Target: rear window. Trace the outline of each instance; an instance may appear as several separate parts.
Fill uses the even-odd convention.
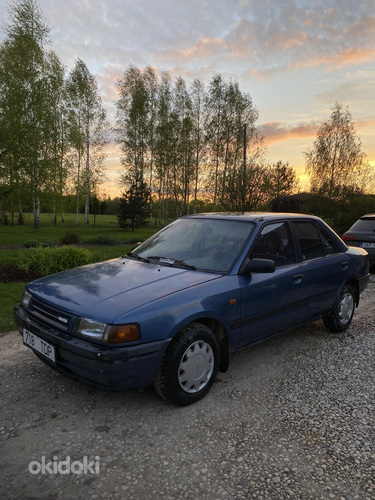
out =
[[[369,218],[363,219],[358,220],[350,229],[348,232],[350,231],[369,232],[374,232],[375,230],[375,217],[370,219]]]
[[[300,246],[303,260],[309,260],[324,257],[325,255],[321,238],[318,229],[316,225],[313,221],[292,221]]]

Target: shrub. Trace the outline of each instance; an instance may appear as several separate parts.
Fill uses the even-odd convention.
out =
[[[23,214],[21,211],[18,216],[18,225],[23,226],[24,224],[24,219]]]
[[[17,266],[22,270],[27,272],[32,271],[41,276],[51,274],[94,262],[93,261],[93,254],[87,249],[71,246],[65,246],[60,248],[45,248],[41,247],[33,248],[27,251],[20,252],[17,262]]]
[[[96,237],[86,241],[84,242],[88,244],[107,245],[117,245],[121,242],[120,241],[119,239],[113,236],[109,235],[100,235]]]
[[[41,245],[40,242],[39,242],[35,240],[26,240],[28,241],[24,242],[24,246],[27,248],[35,248],[40,246]]]
[[[59,240],[61,245],[79,245],[81,241],[81,236],[78,232],[77,230],[73,229],[68,231]]]

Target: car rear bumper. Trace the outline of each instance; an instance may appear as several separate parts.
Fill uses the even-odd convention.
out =
[[[14,308],[14,316],[19,331],[22,335],[25,328],[53,346],[56,352],[55,363],[30,347],[37,356],[54,369],[80,381],[108,390],[124,390],[147,386],[151,384],[162,357],[170,341],[169,339],[145,344],[135,345],[125,347],[121,346],[109,346],[97,345],[55,330],[45,326],[31,318],[20,305]]]

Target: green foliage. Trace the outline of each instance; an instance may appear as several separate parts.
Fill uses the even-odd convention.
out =
[[[298,191],[298,183],[295,170],[290,166],[288,162],[285,163],[279,160],[276,164],[273,164],[267,173],[267,189],[270,199],[281,196],[290,195]]]
[[[317,215],[327,222],[340,236],[350,228],[353,223],[366,213],[375,213],[375,195],[354,195],[342,200],[332,200],[322,195],[311,193],[299,193],[291,196],[281,196],[273,200],[271,210],[274,212],[286,212],[305,213]]]
[[[90,197],[95,191],[103,173],[103,146],[108,142],[106,136],[108,125],[94,75],[90,75],[84,62],[78,59],[68,79],[65,74],[66,70],[56,54],[51,48],[50,29],[47,25],[42,12],[35,0],[19,0],[9,3],[9,21],[5,26],[5,38],[0,45],[0,78],[1,182],[7,190],[3,193],[4,207],[9,213],[17,206],[33,211],[35,229],[39,228],[40,209],[52,209],[55,214],[66,211],[65,196],[68,177],[76,186],[76,194],[84,193],[85,223],[88,223]],[[77,176],[72,165],[79,165],[81,174]],[[83,197],[76,196],[78,210]],[[24,223],[21,211],[18,221],[20,226]],[[4,224],[8,217],[3,214]]]
[[[72,229],[67,231],[64,235],[60,237],[59,241],[61,245],[79,245],[81,242],[81,237],[80,233],[76,230]]]
[[[139,180],[132,182],[130,188],[123,195],[121,199],[117,218],[120,226],[124,229],[131,228],[132,232],[136,228],[148,226],[148,220],[147,222],[150,197],[150,191],[145,182]]]
[[[18,225],[22,226],[24,225],[24,221],[23,214],[21,211],[18,216]]]
[[[189,88],[182,77],[172,78],[168,72],[164,72],[158,77],[152,68],[139,69],[131,65],[125,71],[123,76],[117,83],[119,98],[116,104],[117,109],[118,139],[122,147],[123,155],[121,159],[124,166],[123,181],[126,186],[130,180],[151,180],[153,192],[158,194],[158,219],[164,224],[168,218],[184,215],[196,211],[198,194],[203,188],[213,200],[213,209],[221,209],[220,204],[231,209],[257,208],[264,202],[261,188],[249,184],[253,181],[252,172],[261,169],[264,164],[264,150],[263,139],[254,126],[259,114],[249,95],[241,91],[238,82],[233,80],[227,81],[219,74],[214,75],[207,87],[196,79]],[[247,127],[246,165],[249,175],[244,174],[244,123]],[[119,223],[128,228],[131,217],[119,213]]]
[[[89,223],[89,204],[92,187],[98,184],[103,167],[104,156],[103,148],[108,141],[104,132],[108,127],[108,123],[106,119],[106,113],[102,105],[102,101],[98,91],[98,86],[95,78],[89,71],[87,66],[81,59],[77,59],[74,67],[71,72],[67,82],[68,98],[68,103],[71,115],[71,137],[72,147],[80,163],[82,153],[85,157],[84,183],[85,203],[85,224]],[[77,200],[77,204],[81,187],[78,182],[76,188]],[[95,208],[95,212],[99,211]]]
[[[28,240],[24,242],[24,246],[27,248],[33,248],[37,247],[41,245],[41,243],[35,240]]]
[[[336,102],[332,109],[331,117],[322,124],[317,133],[317,138],[312,148],[304,153],[306,157],[306,171],[310,178],[312,192],[331,200],[344,201],[350,192],[356,194],[366,191],[371,177],[368,173],[372,170],[366,159],[366,155],[362,151],[361,141],[356,132],[349,109],[341,104]]]
[[[5,27],[6,37],[0,51],[0,127],[4,144],[3,171],[10,191],[9,198],[10,204],[17,202],[21,203],[26,197],[33,200],[34,226],[38,227],[39,222],[40,198],[41,185],[47,183],[49,178],[47,166],[51,160],[49,154],[50,148],[45,145],[51,143],[51,133],[54,128],[52,117],[54,100],[50,92],[52,77],[51,68],[45,47],[49,42],[49,29],[36,2],[28,0],[20,0],[10,5],[10,21]]]
[[[371,195],[357,195],[344,200],[330,200],[323,196],[316,195],[311,197],[305,207],[307,213],[312,213],[321,217],[330,225],[331,225],[340,236],[351,227],[354,222],[364,214],[375,212],[375,196]]]
[[[59,248],[43,248],[41,247],[33,248],[27,251],[20,252],[17,262],[17,266],[26,272],[33,271],[39,275],[42,276],[55,273],[90,263],[93,261],[93,255],[88,249],[71,246],[66,246]]]
[[[0,322],[0,335],[8,332],[16,328],[13,317],[13,310],[15,305],[20,302],[22,294],[24,288],[26,283],[18,282],[13,283],[0,283],[0,301],[1,305]]]
[[[120,228],[116,216],[104,215],[96,215],[96,225],[92,224],[83,224],[83,215],[80,216],[80,221],[79,225],[74,224],[75,214],[67,214],[65,223],[53,224],[52,214],[41,214],[39,229],[35,230],[33,227],[32,214],[24,214],[25,220],[25,226],[21,227],[17,225],[0,226],[0,240],[2,245],[23,245],[25,241],[34,239],[40,242],[45,242],[50,241],[54,245],[58,245],[61,237],[70,229],[74,229],[79,232],[82,238],[81,242],[89,242],[104,234],[116,238],[122,243],[135,242],[142,241],[155,233],[157,229],[161,227],[160,224],[156,225],[156,219],[152,227],[135,229],[135,232],[125,231]],[[5,250],[0,249],[0,254]]]
[[[121,242],[120,241],[117,237],[110,235],[106,235],[102,234],[90,239],[86,240],[83,242],[84,244],[111,245],[117,245]]]
[[[118,225],[116,217],[101,215],[97,216],[98,228],[91,225],[80,225],[80,231],[86,237],[90,236],[94,239],[101,236],[104,232],[123,242],[131,240],[131,244],[118,246],[114,245],[89,248],[92,253],[92,262],[96,262],[116,258],[131,251],[137,243],[143,241],[155,233],[156,228],[145,228],[137,229],[132,233],[125,233]],[[24,213],[25,226],[11,225],[0,227],[0,239],[8,245],[15,244],[22,244],[26,238],[30,238],[37,233],[40,241],[51,239],[56,245],[63,231],[65,233],[67,224],[74,224],[75,214],[66,214],[66,224],[56,226],[52,224],[51,214],[41,214],[41,225],[38,230],[32,229],[32,218],[30,214]],[[0,320],[0,334],[15,329],[13,317],[13,307],[19,303],[25,283],[0,283],[0,301],[1,305]],[[5,249],[0,248],[0,265],[17,265],[23,254],[34,250]],[[44,250],[39,246],[38,251]],[[81,264],[80,261],[73,264]],[[78,248],[79,252],[84,249]],[[57,249],[48,249],[52,251]]]

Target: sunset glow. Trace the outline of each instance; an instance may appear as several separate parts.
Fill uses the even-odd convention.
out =
[[[51,47],[70,71],[77,58],[81,58],[98,81],[100,91],[110,124],[115,127],[115,102],[118,96],[115,84],[130,63],[139,67],[152,66],[158,71],[167,70],[174,76],[182,76],[188,84],[196,78],[208,83],[214,73],[221,73],[225,79],[235,78],[243,91],[250,94],[259,114],[257,125],[267,145],[267,158],[270,163],[287,162],[297,170],[301,188],[308,189],[308,181],[306,177],[304,151],[311,147],[320,124],[330,116],[331,110],[336,101],[348,106],[369,162],[375,166],[375,48],[375,13],[373,0],[329,0],[325,2],[314,2],[302,0],[260,2],[256,0],[193,0],[186,2],[175,0],[143,0],[136,2],[129,0],[93,0],[89,2],[66,0],[62,3],[57,0],[37,0],[51,31]],[[120,150],[115,144],[107,147],[106,170],[107,179],[102,188],[103,193],[112,196],[119,195],[118,177],[120,168]],[[2,27],[8,22],[7,2],[0,2],[0,19]],[[0,29],[0,40],[4,39],[4,30]]]

